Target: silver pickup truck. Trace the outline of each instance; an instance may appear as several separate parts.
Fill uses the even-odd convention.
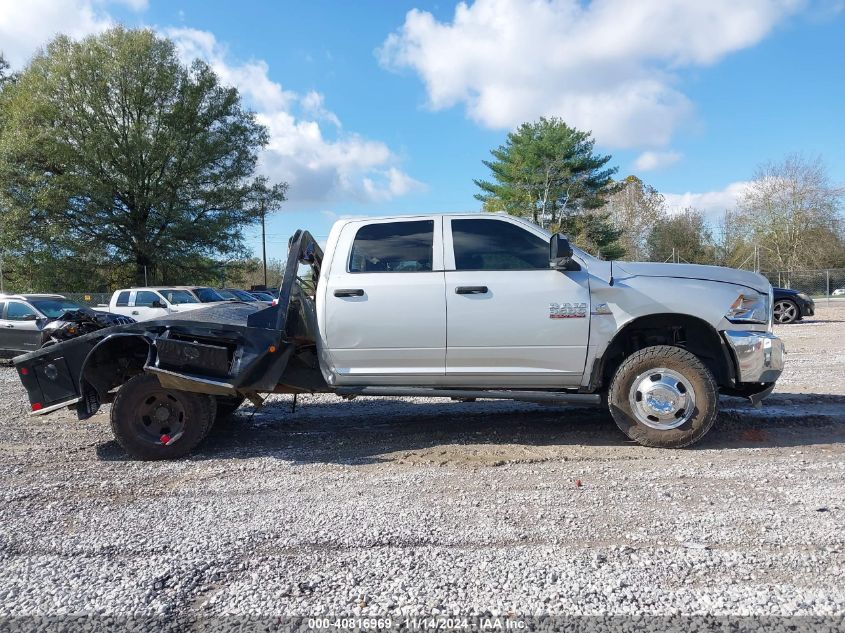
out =
[[[344,396],[419,396],[498,399],[606,405],[620,429],[630,438],[649,447],[683,447],[702,439],[716,420],[720,392],[759,401],[770,393],[784,366],[783,343],[772,334],[772,288],[765,278],[750,272],[710,266],[601,261],[569,245],[566,238],[509,215],[463,214],[341,220],[333,226],[324,252],[306,231],[293,235],[277,305],[266,307],[232,302],[126,326],[106,329],[14,360],[36,413],[74,405],[82,418],[92,415],[103,402],[113,402],[110,421],[117,440],[135,457],[147,459],[179,457],[200,443],[216,417],[228,414],[246,398],[260,405],[262,393],[332,392]]]

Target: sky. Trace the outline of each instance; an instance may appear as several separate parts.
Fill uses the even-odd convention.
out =
[[[610,154],[621,178],[633,173],[663,193],[671,210],[695,205],[714,221],[735,202],[759,165],[795,152],[825,160],[833,183],[845,184],[845,0],[479,0],[464,3],[381,0],[284,2],[265,0],[0,0],[0,50],[17,70],[59,31],[80,38],[118,23],[131,27],[149,27],[173,39],[184,61],[199,57],[210,63],[225,83],[237,86],[246,104],[270,131],[270,143],[260,156],[259,171],[290,186],[289,199],[268,221],[268,256],[282,258],[290,233],[303,227],[323,241],[340,217],[479,210],[473,179],[489,177],[482,161],[522,122],[553,115],[580,129],[592,130],[598,152]],[[260,254],[260,230],[247,230],[248,245]]]

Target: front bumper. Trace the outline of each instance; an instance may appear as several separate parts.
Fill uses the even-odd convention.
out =
[[[801,316],[804,317],[815,316],[815,302],[811,299],[800,301],[800,306]]]
[[[773,334],[768,332],[739,331],[727,330],[722,332],[728,345],[731,349],[736,362],[738,383],[774,383],[783,372],[785,351],[783,342]]]

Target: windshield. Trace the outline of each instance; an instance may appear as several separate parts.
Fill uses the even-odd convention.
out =
[[[274,297],[270,294],[265,292],[260,292],[256,291],[251,294],[256,297],[262,301],[273,301]]]
[[[193,289],[194,294],[198,297],[200,301],[204,303],[225,301],[226,299],[211,288],[205,287],[199,287]]]
[[[184,304],[195,304],[200,302],[189,292],[184,290],[170,289],[165,289],[158,292],[163,295],[168,302],[175,305]]]
[[[227,290],[221,289],[217,289],[215,292],[225,299],[228,300],[238,300],[238,297],[232,292]]]
[[[84,308],[81,305],[70,300],[54,298],[48,299],[34,299],[29,301],[36,309],[49,318],[57,318],[67,311],[74,311]]]

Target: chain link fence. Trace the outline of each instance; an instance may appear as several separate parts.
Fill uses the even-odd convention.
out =
[[[830,269],[803,271],[761,271],[761,274],[767,278],[773,286],[797,290],[805,293],[816,299],[838,299],[845,300],[845,267],[836,269]]]
[[[67,298],[80,304],[93,308],[95,308],[99,305],[108,305],[111,297],[111,293],[92,292],[90,293],[57,293],[63,295]]]

